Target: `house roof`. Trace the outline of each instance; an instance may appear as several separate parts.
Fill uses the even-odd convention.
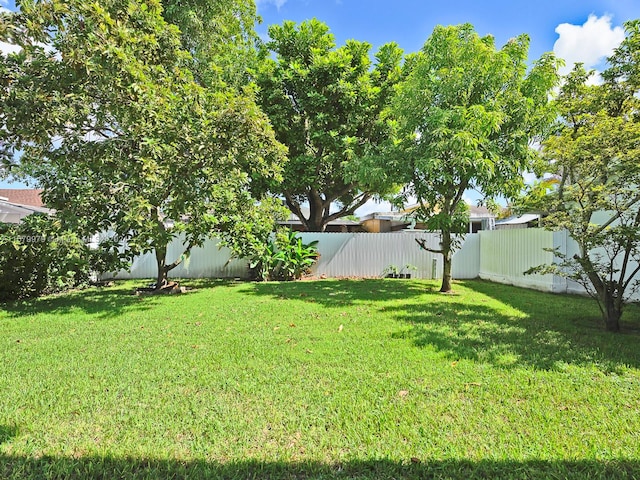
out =
[[[482,206],[469,205],[470,213],[470,217],[474,219],[477,218],[494,218],[497,216],[487,208]]]
[[[0,222],[5,223],[20,223],[21,219],[33,213],[50,213],[53,211],[48,208],[28,205],[23,205],[9,202],[0,197]]]
[[[397,221],[411,222],[411,215],[418,209],[419,204],[407,206],[404,210],[397,212],[376,212],[363,217],[363,220],[373,219]],[[478,220],[486,218],[494,218],[497,216],[484,206],[469,205],[469,212],[470,220]]]
[[[14,204],[38,207],[44,207],[44,203],[42,202],[41,195],[42,189],[0,189],[0,197],[6,198],[8,202]]]
[[[541,217],[536,214],[526,214],[516,217],[509,218],[504,220],[497,221],[495,225],[511,225],[526,224],[533,221],[537,220]]]

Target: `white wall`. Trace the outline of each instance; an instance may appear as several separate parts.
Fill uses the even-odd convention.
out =
[[[566,291],[566,286],[560,285],[553,275],[524,275],[524,272],[531,268],[539,265],[553,263],[554,254],[544,250],[556,247],[561,238],[554,238],[555,232],[548,231],[541,229],[504,229],[506,230],[480,231],[480,265],[479,274],[480,278],[500,283],[504,283],[547,291]]]
[[[441,278],[443,270],[442,256],[422,249],[415,240],[425,240],[428,248],[439,249],[440,234],[411,230],[391,233],[302,233],[301,237],[305,243],[318,240],[318,249],[321,256],[318,263],[314,268],[314,274],[330,277],[382,277],[387,266],[394,265],[402,270],[407,264],[415,268],[405,268],[403,273],[410,273],[412,277],[430,279],[433,275],[433,262],[435,261],[435,278]],[[476,278],[478,274],[478,262],[479,244],[475,235],[468,235],[463,249],[454,256],[453,273],[455,278]]]

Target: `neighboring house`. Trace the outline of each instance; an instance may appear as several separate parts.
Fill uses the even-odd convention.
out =
[[[385,233],[398,231],[413,227],[412,226],[415,222],[409,217],[407,212],[377,212],[361,217],[361,224],[365,231],[372,233]]]
[[[520,216],[514,216],[501,220],[495,222],[495,227],[497,230],[516,229],[536,228],[540,226],[540,214],[524,214]]]
[[[8,202],[27,206],[40,207],[45,207],[41,197],[42,189],[0,189],[0,197],[6,198]]]
[[[335,233],[338,232],[346,233],[355,232],[361,232],[365,231],[361,225],[360,222],[343,218],[335,220],[328,223],[325,229],[325,232]],[[305,231],[304,226],[302,222],[297,215],[291,213],[287,220],[278,222],[279,225],[288,227],[295,231]],[[303,215],[309,215],[308,209],[302,208]]]
[[[382,233],[398,231],[408,229],[426,230],[426,225],[422,222],[417,222],[412,218],[412,214],[416,209],[418,205],[409,207],[402,211],[398,212],[372,213],[362,218],[362,224],[366,231],[374,233]],[[485,207],[473,206],[469,206],[469,224],[468,233],[476,233],[481,230],[494,230],[496,215],[490,211]]]
[[[40,194],[42,190],[30,189],[0,189],[0,222],[7,223],[20,223],[23,218],[33,213],[45,213],[49,214],[53,210],[44,207]]]

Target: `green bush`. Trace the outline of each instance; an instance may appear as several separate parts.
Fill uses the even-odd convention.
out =
[[[251,259],[250,267],[254,279],[261,280],[274,280],[289,281],[301,278],[304,274],[309,272],[311,267],[316,261],[318,256],[316,240],[305,245],[295,231],[286,230],[275,233],[275,240],[270,240],[262,250]]]
[[[20,224],[8,224],[0,223],[0,301],[7,301],[63,291],[88,284],[91,272],[107,270],[117,264],[119,260],[117,253],[113,248],[106,250],[102,248],[91,250],[80,236],[63,227],[61,222],[58,218],[41,214],[33,214],[24,218]]]

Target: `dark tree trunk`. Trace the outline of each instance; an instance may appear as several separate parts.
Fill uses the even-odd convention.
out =
[[[168,271],[166,267],[166,247],[164,248],[157,247],[155,250],[156,261],[157,265],[157,269],[156,290],[160,289],[167,284],[168,280]]]
[[[604,298],[602,299],[603,307],[602,311],[607,331],[614,332],[620,332],[620,320],[622,313],[622,306],[610,291],[604,291]]]
[[[452,289],[452,271],[451,232],[443,230],[442,233],[442,242],[441,246],[443,258],[443,277],[440,292],[450,292]]]
[[[324,218],[325,210],[323,201],[318,192],[311,191],[308,195],[310,210],[309,217],[306,221],[307,232],[324,232],[326,227],[325,216]]]

